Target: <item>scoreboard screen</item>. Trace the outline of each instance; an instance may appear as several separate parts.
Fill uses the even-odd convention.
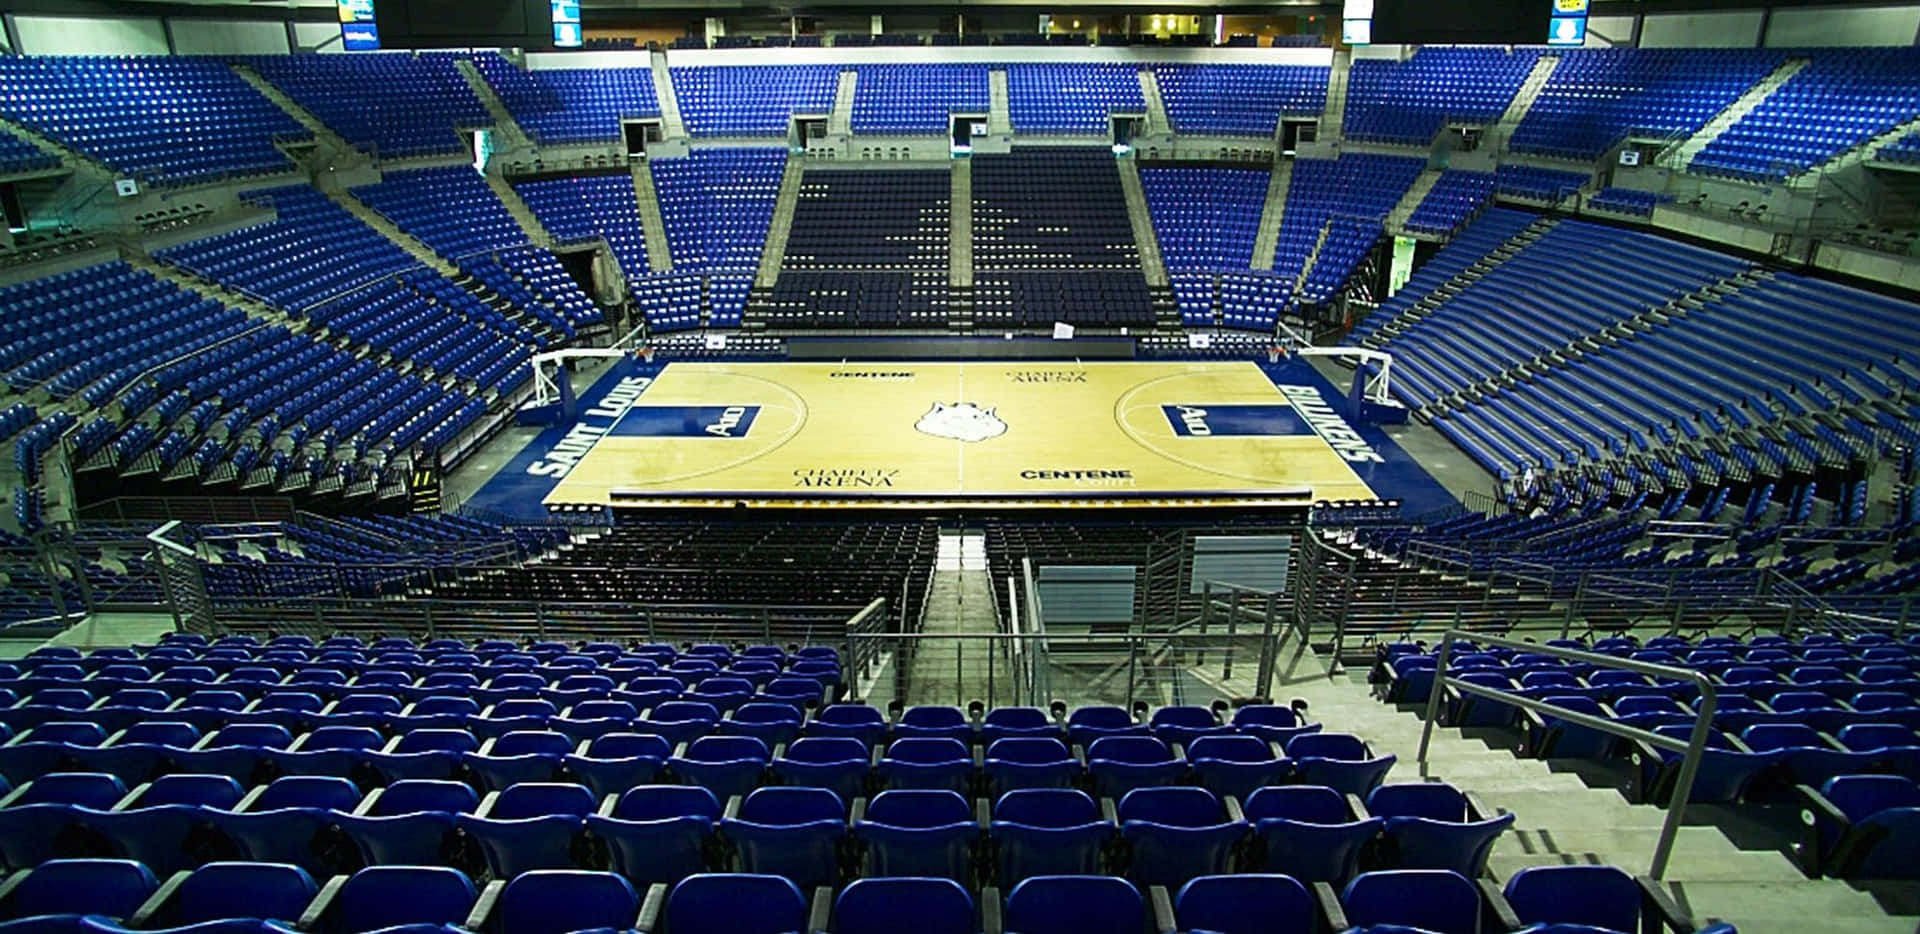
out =
[[[1584,43],[1589,0],[1373,0],[1369,40],[1383,44],[1468,44],[1580,46]]]

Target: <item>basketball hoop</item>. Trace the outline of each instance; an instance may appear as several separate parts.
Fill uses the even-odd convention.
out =
[[[650,364],[654,361],[655,349],[650,345],[644,345],[636,348],[633,352],[634,358],[637,362],[645,364]]]
[[[1268,350],[1268,358],[1270,363],[1278,363],[1288,355],[1288,349],[1283,345],[1271,345]]]

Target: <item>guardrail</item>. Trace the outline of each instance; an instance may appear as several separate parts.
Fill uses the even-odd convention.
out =
[[[1426,702],[1422,732],[1416,759],[1424,775],[1431,741],[1442,697],[1448,688],[1535,712],[1660,749],[1684,754],[1648,872],[1656,880],[1664,875],[1695,780],[1717,706],[1717,691],[1711,679],[1693,670],[1500,637],[1449,629],[1439,645],[1432,688]],[[1690,737],[1686,742],[1506,691],[1457,679],[1446,675],[1455,640],[1465,640],[1673,680],[1691,682],[1701,694]]]
[[[356,600],[309,598],[281,607],[217,601],[213,613],[215,628],[224,633],[304,634],[319,637],[337,633],[424,638],[540,637],[621,640],[833,644],[845,634],[848,619],[862,610],[852,606],[755,605],[708,603],[666,604],[572,601],[464,601],[440,599]]]

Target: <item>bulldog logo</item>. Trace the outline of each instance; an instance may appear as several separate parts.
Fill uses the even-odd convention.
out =
[[[950,405],[937,402],[916,423],[915,430],[928,435],[971,443],[998,437],[1007,431],[1008,425],[998,417],[993,408],[983,409],[972,403],[963,402]]]

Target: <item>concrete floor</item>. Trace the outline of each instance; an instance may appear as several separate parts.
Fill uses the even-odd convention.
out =
[[[443,496],[449,504],[464,503],[480,490],[516,455],[540,435],[543,428],[508,425],[443,479]],[[584,358],[577,361],[571,380],[576,394],[582,394],[599,379],[615,361],[603,358]]]

